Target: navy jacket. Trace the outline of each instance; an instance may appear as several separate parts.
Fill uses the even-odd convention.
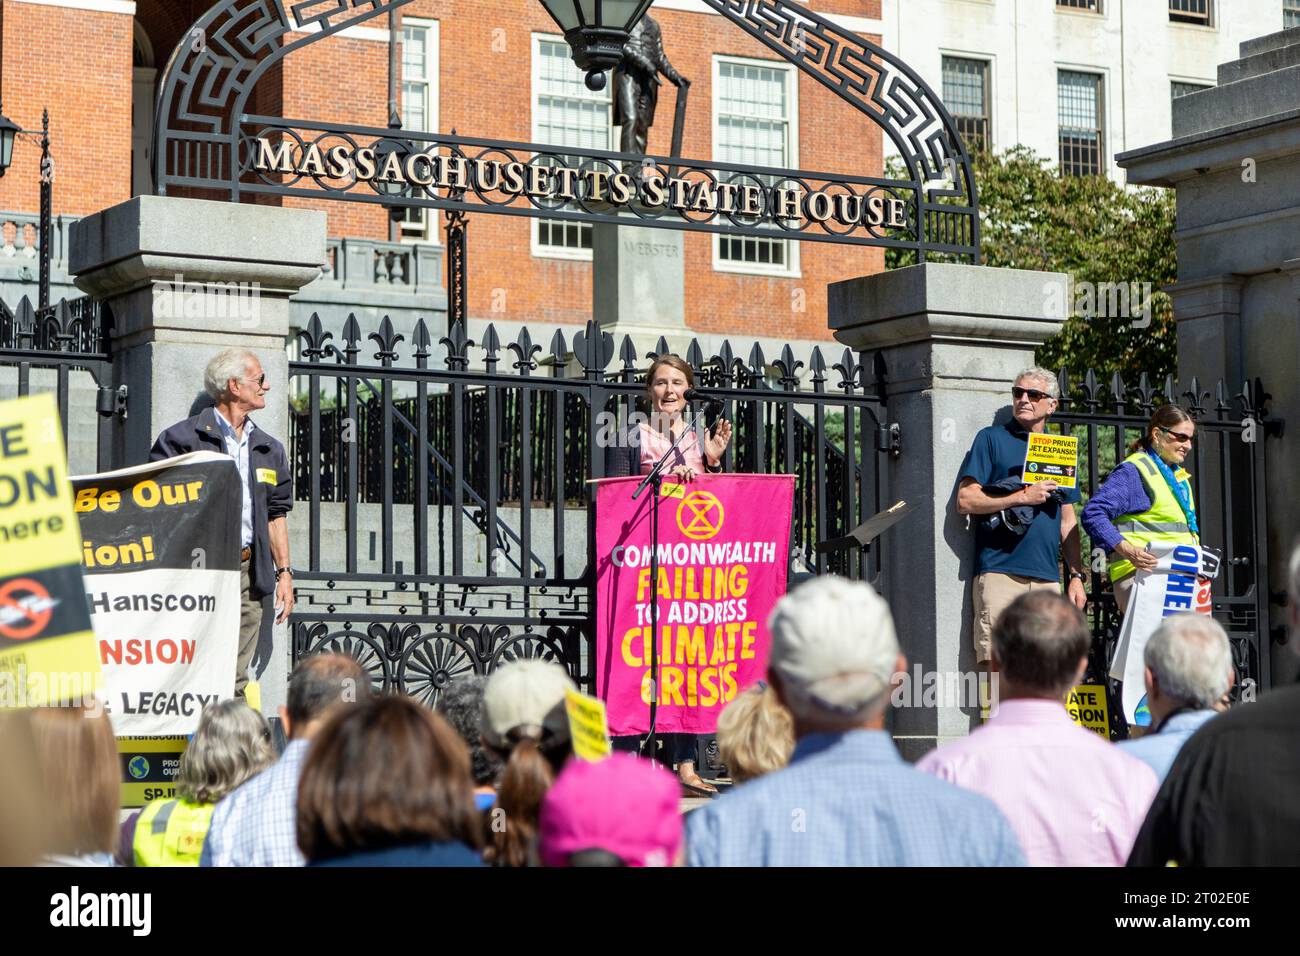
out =
[[[250,566],[250,595],[256,599],[275,592],[274,565],[269,542],[268,521],[288,514],[293,505],[292,476],[283,445],[259,427],[253,433],[250,440],[249,477],[253,503],[252,520],[254,536]],[[150,452],[150,461],[156,461],[195,451],[213,451],[225,455],[226,450],[214,408],[208,407],[197,415],[167,428],[159,435]],[[271,482],[269,472],[273,472],[275,480]]]
[[[366,851],[357,851],[347,855],[309,863],[313,867],[465,867],[475,868],[484,866],[479,854],[460,842],[427,842],[401,845]]]

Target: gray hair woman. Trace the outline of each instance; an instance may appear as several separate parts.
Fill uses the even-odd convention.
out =
[[[199,866],[203,845],[216,803],[275,761],[269,729],[263,717],[239,698],[215,703],[204,710],[198,727],[181,759],[174,798],[153,801],[123,824],[119,859],[127,866]]]
[[[1176,405],[1168,404],[1157,408],[1141,437],[1130,446],[1128,457],[1115,468],[1085,506],[1080,520],[1094,546],[1101,546],[1109,555],[1109,575],[1118,610],[1125,614],[1135,584],[1137,570],[1150,570],[1157,566],[1157,556],[1146,546],[1199,545],[1199,529],[1189,473],[1182,468],[1195,440],[1196,425],[1189,412]]]

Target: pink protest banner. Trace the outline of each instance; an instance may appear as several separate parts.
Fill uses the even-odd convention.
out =
[[[775,602],[786,592],[788,551],[795,477],[786,475],[704,475],[688,485],[665,479],[659,501],[658,588],[651,588],[650,551],[651,489],[631,500],[640,477],[609,479],[597,483],[596,682],[598,696],[607,702],[609,731],[613,736],[646,732],[649,719],[652,590],[658,594],[660,697],[656,723],[657,732],[712,733],[722,707],[766,674],[769,642],[766,620]]]

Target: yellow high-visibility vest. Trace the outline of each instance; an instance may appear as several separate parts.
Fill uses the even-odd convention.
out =
[[[133,841],[134,864],[139,867],[198,866],[203,845],[216,804],[198,804],[180,799],[154,800],[143,809],[137,821]]]
[[[1119,516],[1114,523],[1123,538],[1143,550],[1148,543],[1199,544],[1198,537],[1192,532],[1186,516],[1176,496],[1147,451],[1140,450],[1126,457],[1125,462],[1135,466],[1153,504],[1142,513]],[[1130,560],[1120,558],[1110,565],[1109,574],[1112,582],[1122,579],[1136,571]],[[1194,510],[1195,505],[1190,485],[1190,476],[1181,467],[1174,471],[1175,478],[1185,489]]]

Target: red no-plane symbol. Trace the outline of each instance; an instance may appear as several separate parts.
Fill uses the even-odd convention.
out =
[[[0,587],[0,635],[15,640],[24,640],[38,636],[50,621],[52,610],[58,602],[50,597],[49,592],[36,580],[20,578],[9,581]]]

